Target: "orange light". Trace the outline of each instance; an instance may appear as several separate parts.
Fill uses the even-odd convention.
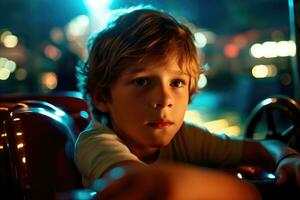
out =
[[[224,55],[229,58],[235,58],[239,55],[240,51],[239,47],[237,45],[233,44],[227,44],[226,46],[225,44],[224,51]]]

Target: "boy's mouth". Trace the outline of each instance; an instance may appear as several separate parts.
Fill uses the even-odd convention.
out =
[[[151,126],[151,127],[159,129],[166,128],[174,124],[175,123],[171,121],[166,119],[161,119],[151,122],[146,123],[147,126]]]

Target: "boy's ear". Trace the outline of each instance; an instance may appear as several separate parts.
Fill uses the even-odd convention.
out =
[[[93,96],[93,103],[96,108],[102,112],[109,112],[109,105],[108,105],[109,103],[104,96],[102,92],[98,91],[99,92],[95,92]]]

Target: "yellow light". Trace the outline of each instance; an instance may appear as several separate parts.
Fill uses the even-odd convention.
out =
[[[239,136],[241,131],[239,126],[230,126],[224,129],[224,133],[229,136]]]
[[[215,120],[203,123],[202,125],[207,128],[210,132],[217,133],[224,133],[224,130],[227,126],[228,128],[228,121],[224,119],[218,119],[220,120]]]
[[[4,68],[5,65],[8,60],[7,58],[1,57],[0,58],[0,68]]]
[[[261,44],[257,43],[255,43],[255,44],[251,46],[250,51],[250,55],[256,58],[260,58],[263,57],[264,53],[263,46]]]
[[[26,161],[26,157],[24,157],[26,156],[22,157],[22,161],[25,165]]]
[[[256,78],[262,78],[273,77],[277,75],[277,68],[273,65],[257,65],[252,68],[252,75]]]
[[[265,42],[262,44],[264,53],[264,57],[268,58],[272,58],[277,57],[277,52],[278,46],[277,48],[277,43],[272,41],[268,41],[266,42]]]
[[[3,149],[4,148],[1,144],[0,147],[0,149]]]
[[[42,77],[42,82],[45,87],[51,90],[56,88],[57,86],[57,75],[53,72],[47,72],[49,73],[45,73]]]
[[[2,136],[0,137],[6,137],[8,135],[5,133],[0,135]]]
[[[187,110],[185,113],[184,120],[189,123],[197,124],[201,124],[203,121],[201,120],[199,112],[195,110]]]
[[[296,45],[294,41],[288,41],[289,43],[288,45],[289,47],[288,46],[289,56],[295,56],[296,54]]]
[[[16,63],[14,61],[10,60],[9,60],[5,63],[4,67],[10,71],[11,73],[15,71],[16,67]]]
[[[6,35],[8,36],[4,37],[3,42],[4,46],[8,48],[13,48],[17,46],[18,40],[17,36],[13,35]]]
[[[262,58],[260,57],[271,58],[280,57],[295,56],[296,52],[296,45],[294,41],[281,41],[277,42],[271,41],[267,41],[262,44],[256,43],[251,46],[250,51],[250,55],[256,58]]]
[[[1,37],[0,35],[1,42],[3,42],[5,37],[9,35],[11,35],[13,34],[9,31],[4,31],[1,35]]]
[[[10,75],[10,71],[8,69],[4,68],[0,68],[0,80],[7,80],[8,79]]]
[[[267,77],[268,73],[268,70],[266,66],[264,65],[257,65],[253,67],[252,70],[252,75],[256,78],[263,78]]]
[[[19,149],[24,147],[24,144],[23,143],[19,143],[17,146],[18,150]]]
[[[23,135],[23,133],[21,132],[17,132],[16,135],[19,136]]]
[[[19,121],[21,119],[19,118],[14,118],[13,121]]]

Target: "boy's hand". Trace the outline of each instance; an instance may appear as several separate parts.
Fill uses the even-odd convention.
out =
[[[159,164],[147,167],[140,167],[130,171],[120,178],[109,184],[104,190],[97,194],[96,199],[104,200],[116,200],[120,199],[124,200],[128,199],[129,200],[135,199],[140,200],[156,199],[157,200],[180,200],[185,199],[189,200],[198,199],[260,199],[260,195],[254,186],[240,180],[227,174],[206,169],[195,168],[183,165]]]
[[[300,154],[296,155],[294,155],[286,158],[281,161],[278,166],[275,173],[277,177],[276,185],[280,185],[287,182],[288,181],[294,180],[297,184],[300,189]]]

